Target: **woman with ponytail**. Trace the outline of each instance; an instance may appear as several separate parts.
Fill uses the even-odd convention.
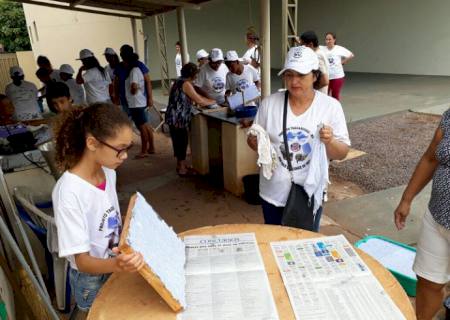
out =
[[[66,257],[70,265],[70,281],[76,304],[75,313],[87,313],[101,287],[111,273],[124,271],[133,272],[141,268],[144,263],[141,253],[127,254],[120,253],[117,248],[122,224],[116,189],[116,176],[115,169],[123,163],[132,144],[133,134],[131,124],[126,115],[121,110],[106,103],[98,103],[84,109],[74,109],[63,114],[55,126],[56,152],[56,162],[64,172],[54,188],[52,196],[58,233],[59,257]]]

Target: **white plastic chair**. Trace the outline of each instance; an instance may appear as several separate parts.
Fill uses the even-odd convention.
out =
[[[45,212],[36,206],[31,193],[27,188],[17,187],[14,190],[14,196],[17,201],[23,208],[34,222],[47,230],[47,248],[52,255],[55,290],[57,307],[58,309],[67,311],[70,307],[70,287],[68,287],[68,261],[64,258],[58,258],[57,233],[54,217],[52,215]]]

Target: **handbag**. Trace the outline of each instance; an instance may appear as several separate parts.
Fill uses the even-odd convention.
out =
[[[283,135],[286,159],[291,178],[291,187],[286,204],[283,210],[282,219],[282,225],[292,227],[313,231],[314,219],[313,209],[314,207],[314,200],[312,196],[311,200],[302,186],[294,183],[292,163],[291,162],[291,156],[289,149],[286,130],[287,114],[288,91],[286,91],[285,96],[283,114]]]

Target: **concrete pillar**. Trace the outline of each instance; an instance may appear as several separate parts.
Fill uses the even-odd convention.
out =
[[[184,9],[183,7],[177,7],[177,20],[178,26],[179,40],[181,44],[181,49],[182,63],[183,65],[187,63],[188,61],[188,46],[186,32]]]
[[[271,94],[271,70],[270,43],[270,0],[260,0],[261,16],[261,41],[260,41],[262,49],[261,66],[261,92],[263,98]]]

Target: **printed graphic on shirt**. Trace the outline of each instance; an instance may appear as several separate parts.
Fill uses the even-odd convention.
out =
[[[211,81],[213,90],[218,93],[222,92],[223,91],[225,87],[225,83],[223,79],[220,77],[213,77]]]
[[[247,79],[239,79],[236,84],[236,90],[241,92],[249,88],[250,85]]]
[[[286,137],[288,141],[287,142],[289,150],[288,151],[290,157],[293,170],[300,170],[304,168],[309,165],[310,161],[310,155],[312,150],[311,143],[315,136],[308,129],[301,127],[291,127],[287,129]],[[279,161],[284,168],[288,168],[287,155],[286,151],[282,131],[279,135],[280,139],[280,151]]]
[[[331,55],[328,56],[328,61],[330,65],[330,66],[334,66],[335,64],[335,57]]]
[[[118,245],[119,237],[121,230],[121,222],[119,214],[116,209],[112,205],[103,215],[98,230],[100,232],[105,232],[105,238],[109,239],[108,246],[110,250]]]

